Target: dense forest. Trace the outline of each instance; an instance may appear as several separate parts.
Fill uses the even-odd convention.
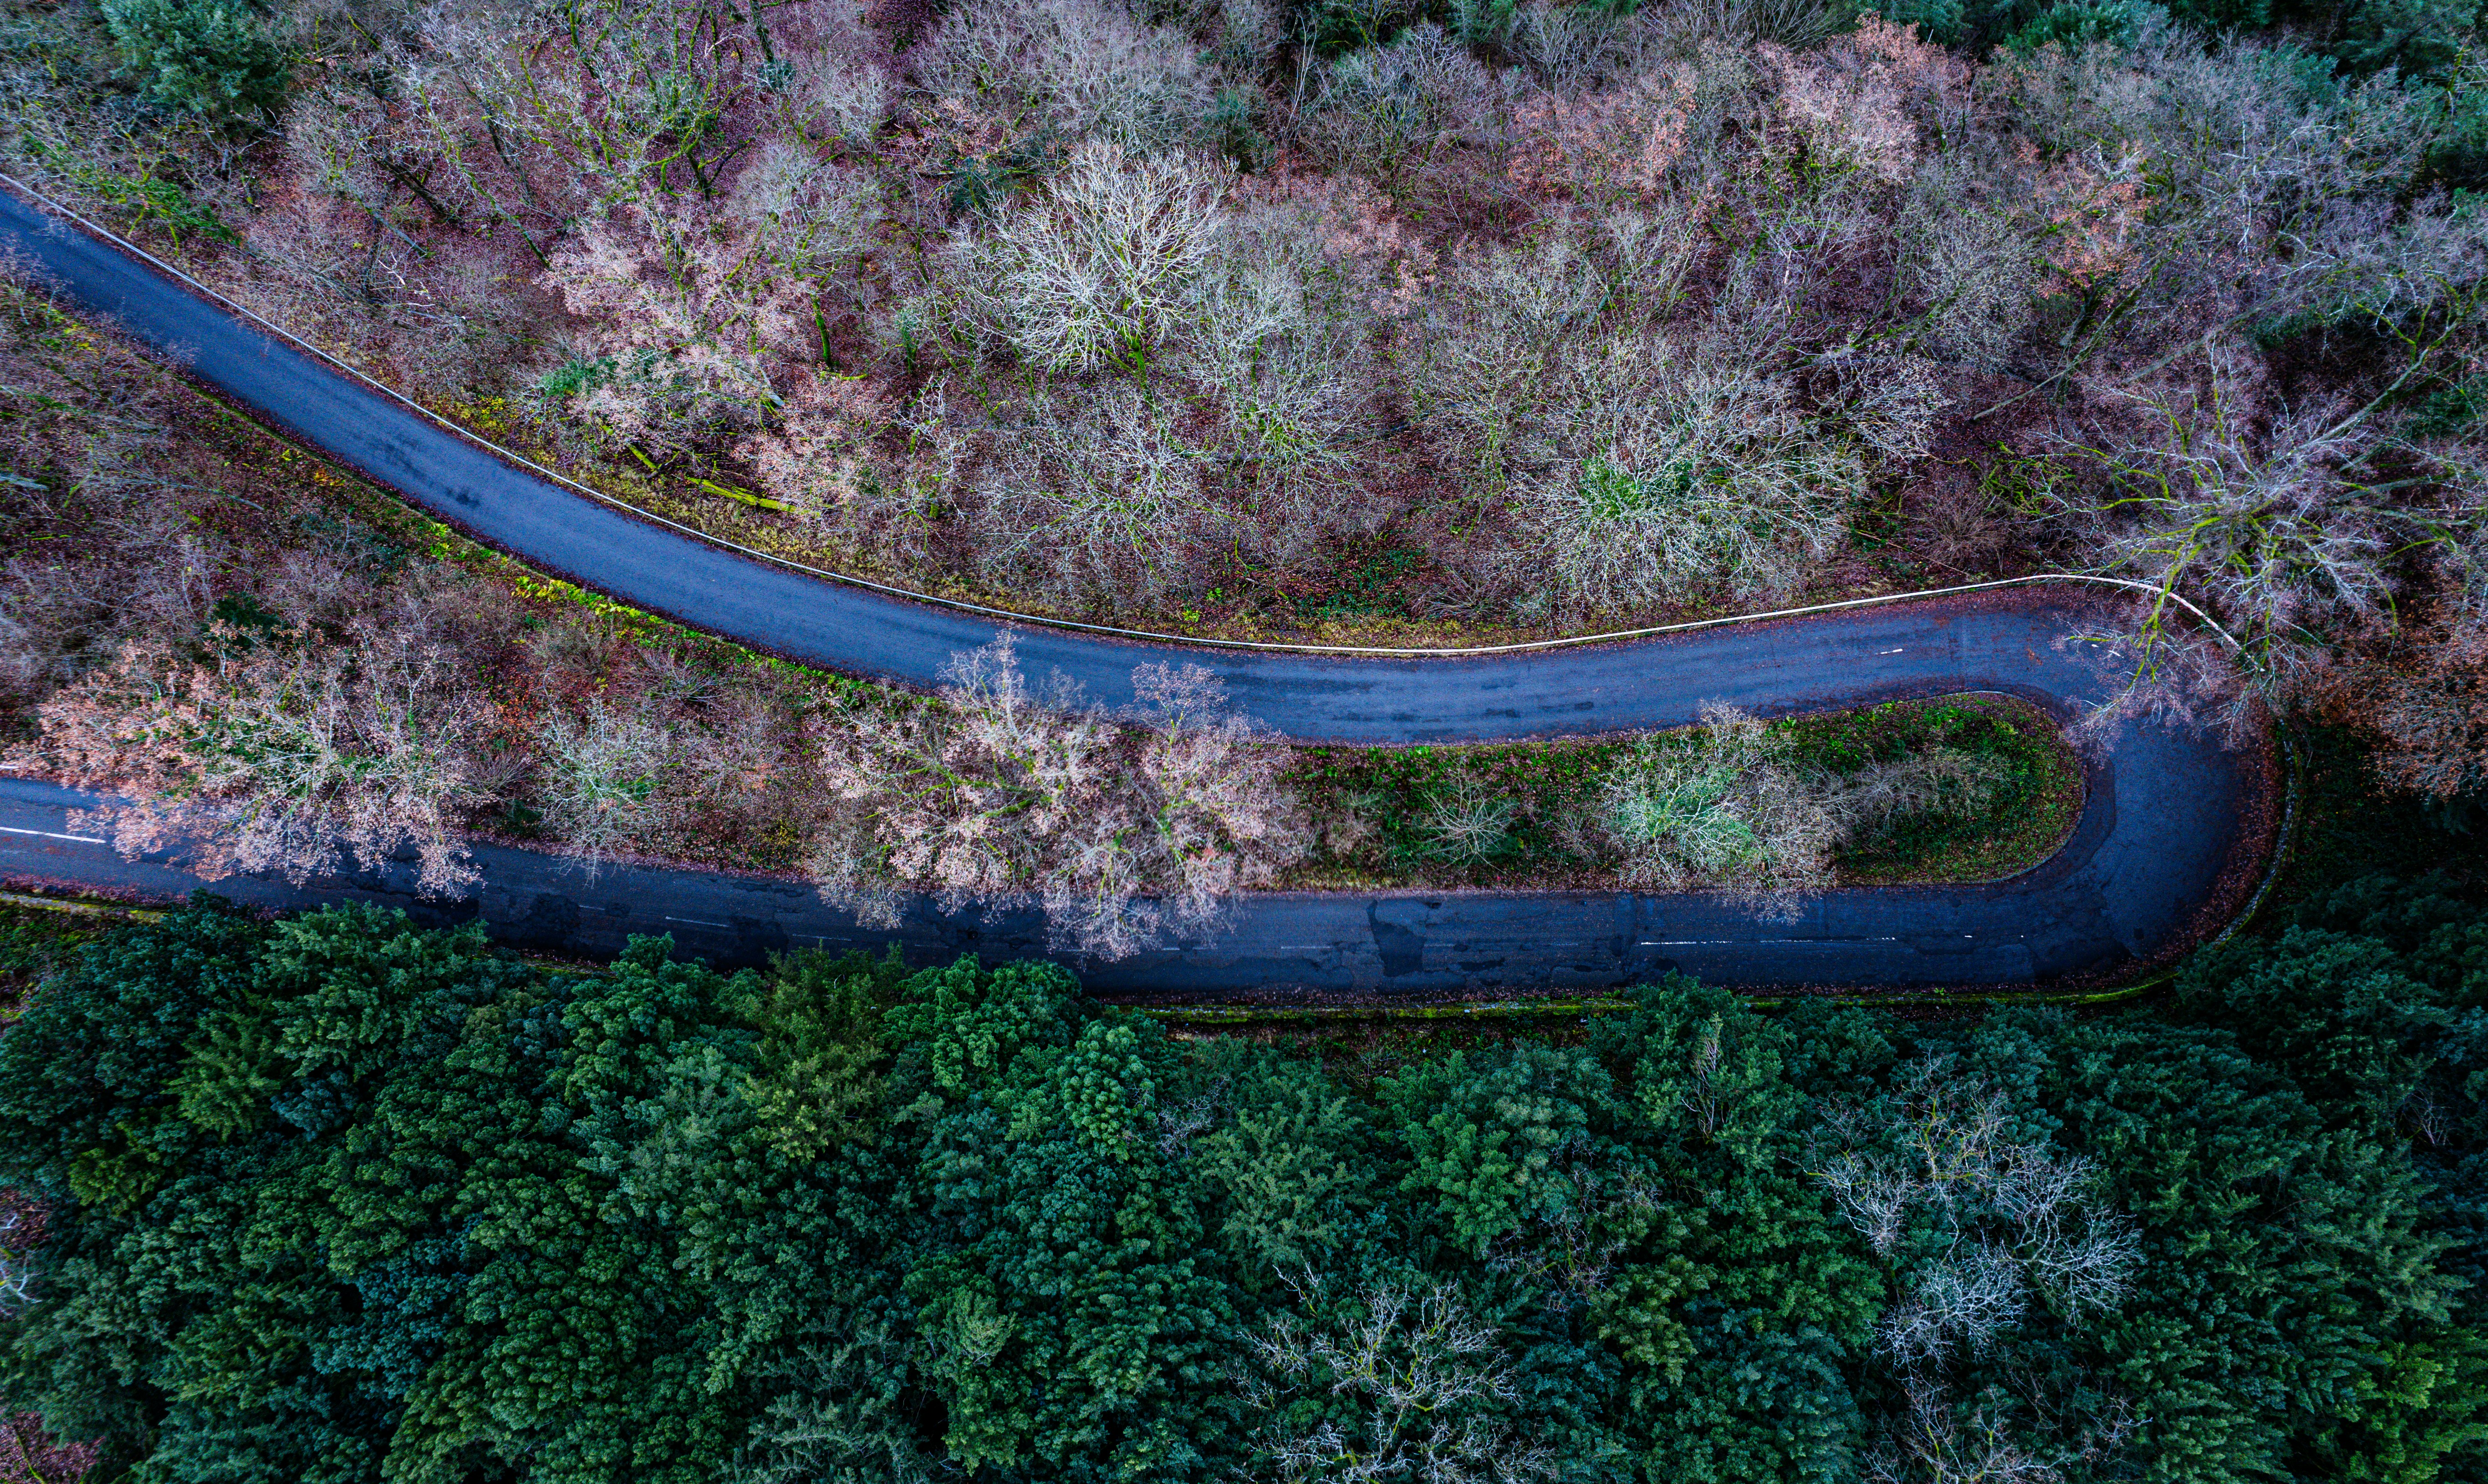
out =
[[[2390,658],[2388,612],[2456,626],[2473,598],[2480,471],[2483,112],[2479,15],[2459,1],[1908,0],[1866,14],[1837,0],[805,0],[743,8],[726,0],[83,0],[19,10],[0,60],[13,170],[174,255],[239,298],[453,414],[671,516],[766,548],[1041,611],[1113,615],[1202,632],[1519,633],[2051,568],[2121,573],[2212,605],[2263,651]]]
[[[1767,1011],[1678,978],[1634,992],[1630,1010],[1451,1048],[1411,1040],[1357,1056],[1187,1033],[1091,1001],[1050,965],[932,967],[800,956],[727,978],[641,943],[607,971],[548,970],[367,909],[269,923],[204,906],[105,936],[70,958],[0,1041],[0,1181],[15,1188],[0,1401],[94,1448],[106,1476],[160,1481],[1149,1479],[2004,1481],[2479,1478],[2488,1474],[2487,916],[2435,882],[2370,877],[2305,906],[2293,926],[2201,958],[2159,1004],[2082,1015],[2022,1007],[1937,1022],[1801,1004]]]
[[[2258,730],[2264,706],[2362,727],[2387,782],[2451,800],[2488,781],[2481,627],[2483,141],[2475,15],[2450,4],[1931,6],[1864,15],[1819,4],[481,4],[81,0],[11,9],[0,32],[6,167],[457,418],[671,517],[772,549],[1037,611],[1115,613],[1185,631],[1459,642],[2056,569],[2123,576],[2211,612],[2244,646],[2215,655],[2173,602],[2081,620],[2125,646],[2154,706]],[[909,899],[1042,898],[1062,944],[1109,956],[1202,929],[1240,892],[1276,886],[1630,884],[1725,889],[1779,905],[1895,858],[1897,836],[1968,838],[2072,807],[2013,741],[1917,734],[1829,757],[1723,725],[1557,777],[1548,762],[1444,755],[1347,777],[1256,736],[1192,675],[1146,676],[1142,706],[1114,714],[989,651],[963,654],[932,703],[761,662],[495,563],[278,447],[21,281],[0,315],[0,744],[6,764],[134,800],[99,824],[130,851],[181,846],[200,867],[314,875],[415,850],[427,891],[462,891],[477,832],[576,853],[786,872],[868,917]]]
[[[2488,826],[2488,20],[2459,0],[1896,0],[1877,14],[1813,0],[9,0],[0,15],[4,166],[466,424],[688,524],[923,589],[1205,633],[1417,641],[1518,636],[2056,569],[2124,576],[2208,610],[2241,641],[2214,663],[2168,602],[2101,616],[2167,711],[2307,722],[2337,817],[2382,787],[2427,800],[2396,868]],[[0,1372],[0,1480],[246,1484],[1164,1480],[1891,1484],[2488,1480],[2488,927],[2474,878],[2349,871],[2312,840],[2326,884],[2135,1001],[1919,1011],[1749,1001],[1680,978],[1632,990],[1626,1010],[1359,1043],[1203,1030],[1094,1001],[1059,966],[790,959],[725,976],[644,940],[609,967],[544,966],[364,909],[269,921],[209,902],[56,952],[1,943]],[[913,696],[780,665],[515,568],[242,424],[16,272],[0,287],[0,765],[117,792],[115,843],[297,880],[407,852],[438,892],[470,884],[469,837],[788,873],[858,910],[1036,896],[1069,946],[1105,955],[1208,924],[1236,892],[1274,885],[1591,880],[1784,900],[1871,866],[1886,881],[2078,801],[2053,727],[1957,708],[1772,728],[1724,710],[1684,735],[1459,756],[1283,747],[1180,668],[1142,676],[1131,711],[1049,689],[1002,645],[958,656],[938,694]]]

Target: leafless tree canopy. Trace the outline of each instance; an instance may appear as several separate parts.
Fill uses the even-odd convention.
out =
[[[352,865],[377,871],[403,848],[416,853],[421,890],[445,894],[473,881],[461,829],[466,810],[490,797],[478,745],[493,717],[490,705],[456,680],[464,668],[454,651],[437,639],[373,627],[332,643],[297,630],[246,630],[222,622],[208,630],[215,653],[204,661],[139,645],[40,705],[40,755],[72,782],[135,792],[135,801],[105,806],[93,814],[126,854],[186,847],[192,867],[211,879],[236,871],[279,873],[297,882]]]
[[[2434,91],[2389,74],[2316,86],[2284,46],[2207,39],[2145,14],[2122,42],[2007,47],[1973,62],[1872,16],[1851,29],[1811,0],[1599,8],[1535,0],[1429,17],[1396,6],[1341,7],[1363,44],[1264,0],[973,2],[935,14],[809,0],[749,14],[706,0],[564,0],[529,11],[454,0],[289,11],[305,67],[272,149],[118,106],[69,80],[99,41],[72,18],[51,20],[7,78],[46,185],[123,220],[267,312],[459,411],[745,541],[1060,611],[1209,615],[1247,629],[1402,620],[1532,627],[2061,566],[2127,574],[2212,607],[2251,641],[2248,671],[2276,697],[2306,659],[2417,598],[2474,595],[2482,465],[2477,420],[2424,411],[2479,374],[2480,230],[2429,174],[2449,124]]]
[[[953,658],[937,707],[855,711],[821,724],[814,734],[823,782],[841,806],[809,862],[826,897],[876,921],[895,921],[906,890],[928,890],[945,911],[972,902],[1040,901],[1058,941],[1085,953],[1118,958],[1170,938],[1196,936],[1217,923],[1236,890],[1267,882],[1296,854],[1290,801],[1279,785],[1279,756],[1241,716],[1226,710],[1218,684],[1200,667],[1145,666],[1135,673],[1136,708],[1119,717],[1058,686],[1040,693],[1020,674],[1009,637]]]
[[[1814,1158],[1813,1178],[1891,1273],[1896,1297],[1876,1329],[1878,1352],[1899,1380],[1903,1405],[1888,1445],[1872,1465],[1879,1481],[2006,1479],[2053,1484],[2070,1465],[2113,1449],[2132,1420],[2115,1412],[2069,1427],[2047,1427],[2044,1405],[2004,1409],[1953,1395],[1946,1380],[1953,1364],[1981,1357],[2041,1308],[2070,1326],[2119,1307],[2142,1259],[2137,1226],[2099,1198],[2100,1173],[2087,1159],[2063,1157],[2040,1142],[2015,1140],[2013,1106],[2002,1092],[1963,1074],[1946,1055],[1908,1065],[1894,1094],[1868,1105],[1832,1108]]]
[[[1512,1404],[1519,1395],[1495,1328],[1472,1315],[1456,1285],[1387,1279],[1368,1282],[1347,1293],[1331,1293],[1310,1274],[1291,1281],[1301,1308],[1322,1315],[1325,1322],[1310,1324],[1284,1310],[1247,1343],[1242,1387],[1253,1410],[1271,1419],[1253,1442],[1287,1481],[1363,1481],[1405,1478],[1428,1484],[1511,1484],[1560,1477],[1560,1465],[1545,1446],[1520,1435],[1481,1404]],[[1353,1403],[1354,1422],[1326,1421],[1300,1433],[1286,1426],[1287,1395],[1313,1386]]]

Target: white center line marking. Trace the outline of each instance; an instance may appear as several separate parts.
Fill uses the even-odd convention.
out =
[[[1889,655],[1903,653],[1905,652],[1905,647],[1876,652],[1880,655]]]
[[[683,918],[666,915],[664,920],[730,931],[730,925],[699,919]]]
[[[0,833],[6,833],[85,843],[104,844],[108,842],[100,838],[6,826],[0,826]]]

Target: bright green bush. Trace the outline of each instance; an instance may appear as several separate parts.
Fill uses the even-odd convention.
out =
[[[238,120],[254,114],[272,119],[283,100],[289,79],[290,60],[257,14],[239,0],[102,0],[102,13],[111,37],[147,96],[158,104],[221,120]]]

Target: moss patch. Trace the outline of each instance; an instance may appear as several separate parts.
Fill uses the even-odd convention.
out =
[[[1614,882],[1586,827],[1608,774],[1635,745],[1629,738],[1572,742],[1375,749],[1315,747],[1300,749],[1291,779],[1323,826],[1314,857],[1289,874],[1285,885],[1301,889],[1601,887]],[[1968,817],[1911,817],[1853,842],[1837,859],[1843,884],[1884,885],[1995,880],[2034,866],[2058,849],[2081,812],[2083,789],[2080,762],[2050,717],[2026,702],[2000,695],[1964,695],[1794,718],[1772,724],[1795,744],[1794,763],[1844,776],[1913,751],[1944,746],[1983,757],[2003,775],[1992,806]],[[1482,816],[1485,844],[1464,860],[1445,850],[1438,822],[1459,810]]]

